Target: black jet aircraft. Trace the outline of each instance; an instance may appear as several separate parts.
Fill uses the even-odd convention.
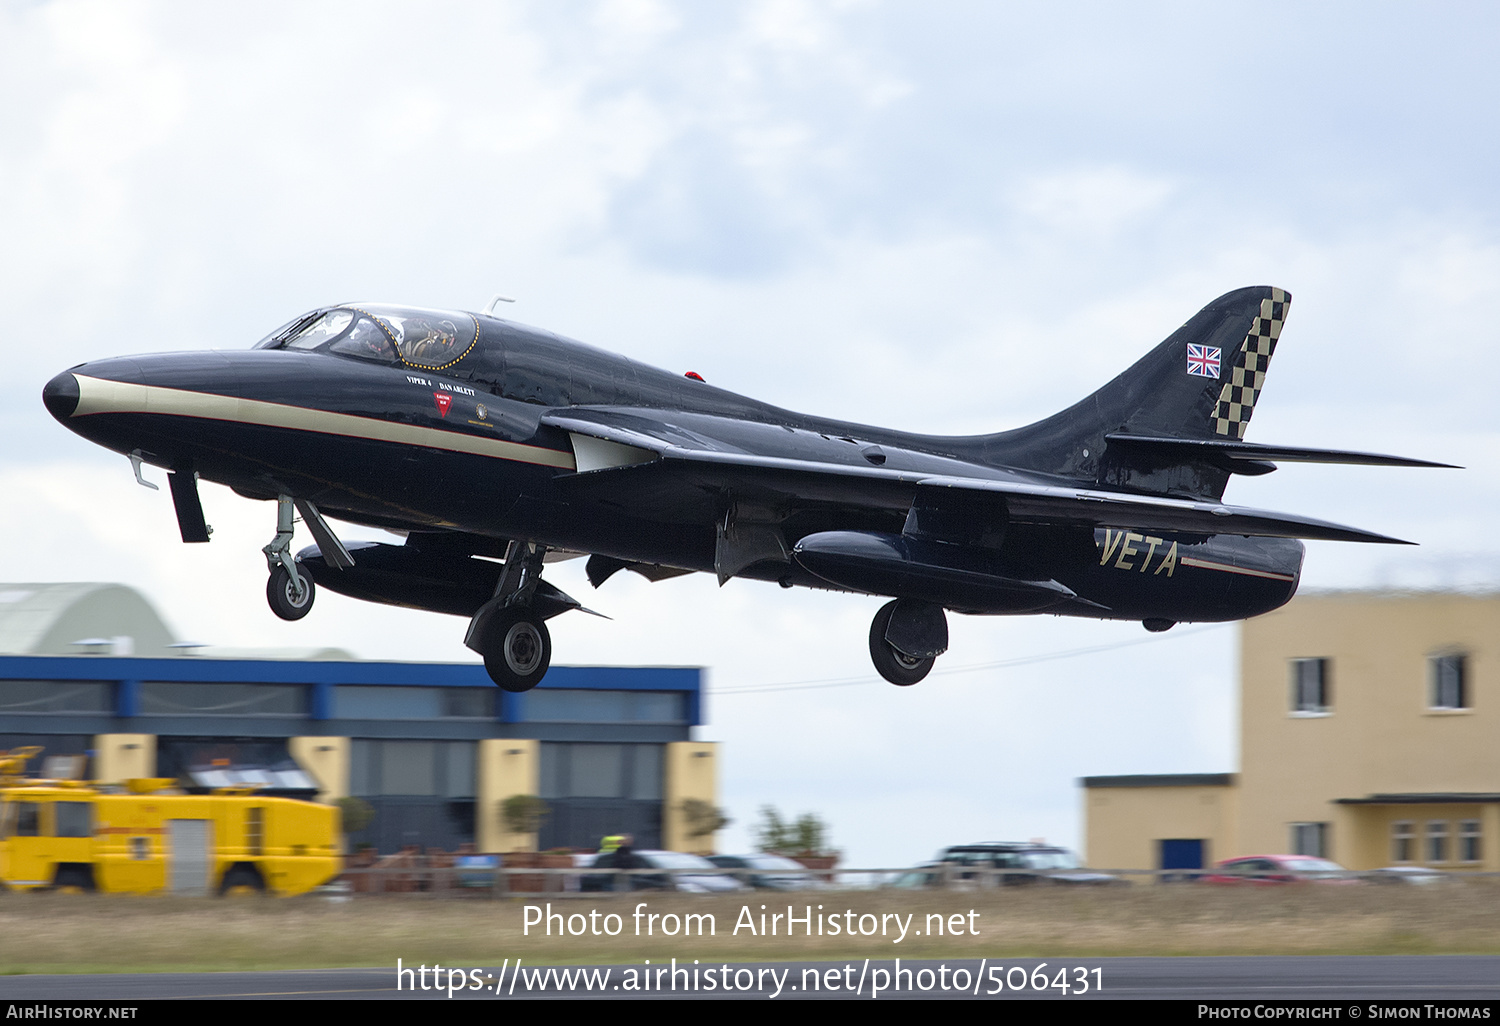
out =
[[[544,677],[552,654],[546,620],[581,604],[541,578],[547,555],[588,554],[587,575],[595,587],[626,568],[654,581],[694,572],[891,597],[874,618],[868,644],[878,673],[899,686],[918,682],[948,646],[947,614],[1051,614],[1140,621],[1153,632],[1183,621],[1235,621],[1280,607],[1297,589],[1306,538],[1387,543],[1397,539],[1305,517],[1228,505],[1221,500],[1230,476],[1267,474],[1282,460],[1412,467],[1444,465],[1372,454],[1251,443],[1243,440],[1291,301],[1282,289],[1252,286],[1217,298],[1127,370],[1082,402],[1032,425],[979,437],[919,435],[796,413],[490,315],[349,303],[305,313],[245,351],[178,352],[87,362],[58,375],[44,387],[44,405],[67,428],[132,460],[165,468],[183,541],[209,540],[196,485],[200,477],[277,505],[277,532],[267,547],[269,605],[285,620],[306,615],[317,584],[356,598],[458,615],[470,620],[465,641],[501,688],[524,692]],[[324,516],[404,534],[404,544],[341,543]],[[297,513],[318,544],[294,556],[290,548]]]

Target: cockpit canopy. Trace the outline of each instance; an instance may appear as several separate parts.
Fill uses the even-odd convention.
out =
[[[286,324],[255,345],[256,349],[294,349],[332,353],[389,364],[399,363],[416,368],[438,371],[448,369],[468,355],[478,341],[478,326],[474,318],[465,313],[367,305],[348,305],[313,311]]]

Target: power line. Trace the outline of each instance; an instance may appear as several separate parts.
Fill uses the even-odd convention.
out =
[[[1221,628],[1225,624],[1211,624],[1179,632],[1173,635],[1157,634],[1133,640],[1022,657],[986,663],[956,666],[934,670],[930,676],[944,676],[1008,668],[1076,657],[1192,636]],[[867,675],[858,677],[821,679],[709,689],[709,694],[715,696],[745,695],[793,690],[813,690],[884,682],[877,675]]]

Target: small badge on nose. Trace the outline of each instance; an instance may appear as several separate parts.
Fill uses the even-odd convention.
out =
[[[433,393],[435,402],[441,417],[445,418],[451,406],[452,402],[451,396],[444,393]]]

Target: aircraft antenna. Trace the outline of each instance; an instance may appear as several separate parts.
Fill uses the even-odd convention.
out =
[[[513,298],[500,294],[496,294],[491,299],[483,311],[487,316],[493,314],[497,304],[502,302],[509,303],[513,303],[517,301]]]

